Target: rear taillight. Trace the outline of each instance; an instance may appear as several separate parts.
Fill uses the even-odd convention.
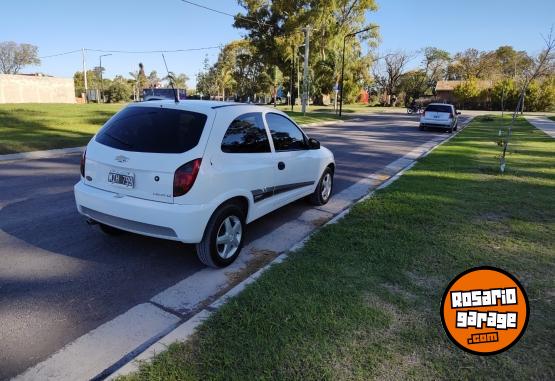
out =
[[[85,177],[85,172],[86,154],[86,148],[81,157],[80,166],[80,172],[82,177]]]
[[[192,187],[195,181],[199,171],[202,159],[200,158],[191,161],[183,165],[176,170],[174,175],[173,188],[173,196],[178,197],[183,195],[187,193]]]

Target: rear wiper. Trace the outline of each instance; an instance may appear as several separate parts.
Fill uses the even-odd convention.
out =
[[[126,142],[112,135],[107,132],[104,132],[104,134],[105,134],[114,140],[115,140],[124,145],[128,147],[128,148],[132,148],[133,146],[133,145]]]

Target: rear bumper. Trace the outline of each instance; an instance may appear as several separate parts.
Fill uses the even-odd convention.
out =
[[[420,122],[420,126],[426,127],[445,128],[451,128],[454,122],[450,121],[441,120],[425,119],[421,119]]]
[[[171,204],[147,200],[121,195],[89,186],[80,181],[74,186],[75,201],[79,213],[101,223],[138,234],[190,243],[197,243],[201,241],[207,223],[213,211],[211,205],[189,205]]]

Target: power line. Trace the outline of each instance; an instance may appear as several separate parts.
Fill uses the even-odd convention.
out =
[[[97,52],[108,53],[135,54],[139,54],[160,53],[171,53],[182,52],[197,51],[213,49],[218,49],[222,47],[222,44],[217,46],[204,47],[194,48],[183,49],[165,50],[150,50],[138,51],[116,50],[94,49],[85,48],[85,51]]]
[[[208,7],[201,4],[195,3],[191,1],[185,0],[179,0],[184,3],[185,3],[217,13],[231,17],[235,19],[235,18],[260,25],[260,24],[268,26],[273,28],[275,26],[271,24],[270,24],[250,18],[238,15],[234,15],[223,11]]]
[[[79,50],[76,50],[60,53],[50,55],[39,57],[39,59],[49,58],[59,56],[66,55],[74,53],[81,52],[81,49],[77,49]]]
[[[214,49],[220,49],[223,45],[214,46],[193,48],[184,49],[162,50],[151,50],[137,51],[117,50],[95,49],[84,48],[84,51],[104,53],[109,53],[132,54],[140,54],[163,53],[176,53],[183,52],[198,51]],[[70,51],[40,57],[38,58],[42,59],[60,56],[66,55],[79,52],[82,52],[82,49],[79,49]]]

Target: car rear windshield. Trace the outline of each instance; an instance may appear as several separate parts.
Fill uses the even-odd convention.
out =
[[[207,119],[206,115],[194,112],[158,107],[128,107],[115,115],[107,122],[97,136],[96,141],[102,144],[115,148],[128,151],[156,153],[183,153],[195,147],[198,143]]]
[[[451,106],[443,105],[428,105],[425,110],[427,112],[437,112],[450,113],[453,111],[452,110]]]

